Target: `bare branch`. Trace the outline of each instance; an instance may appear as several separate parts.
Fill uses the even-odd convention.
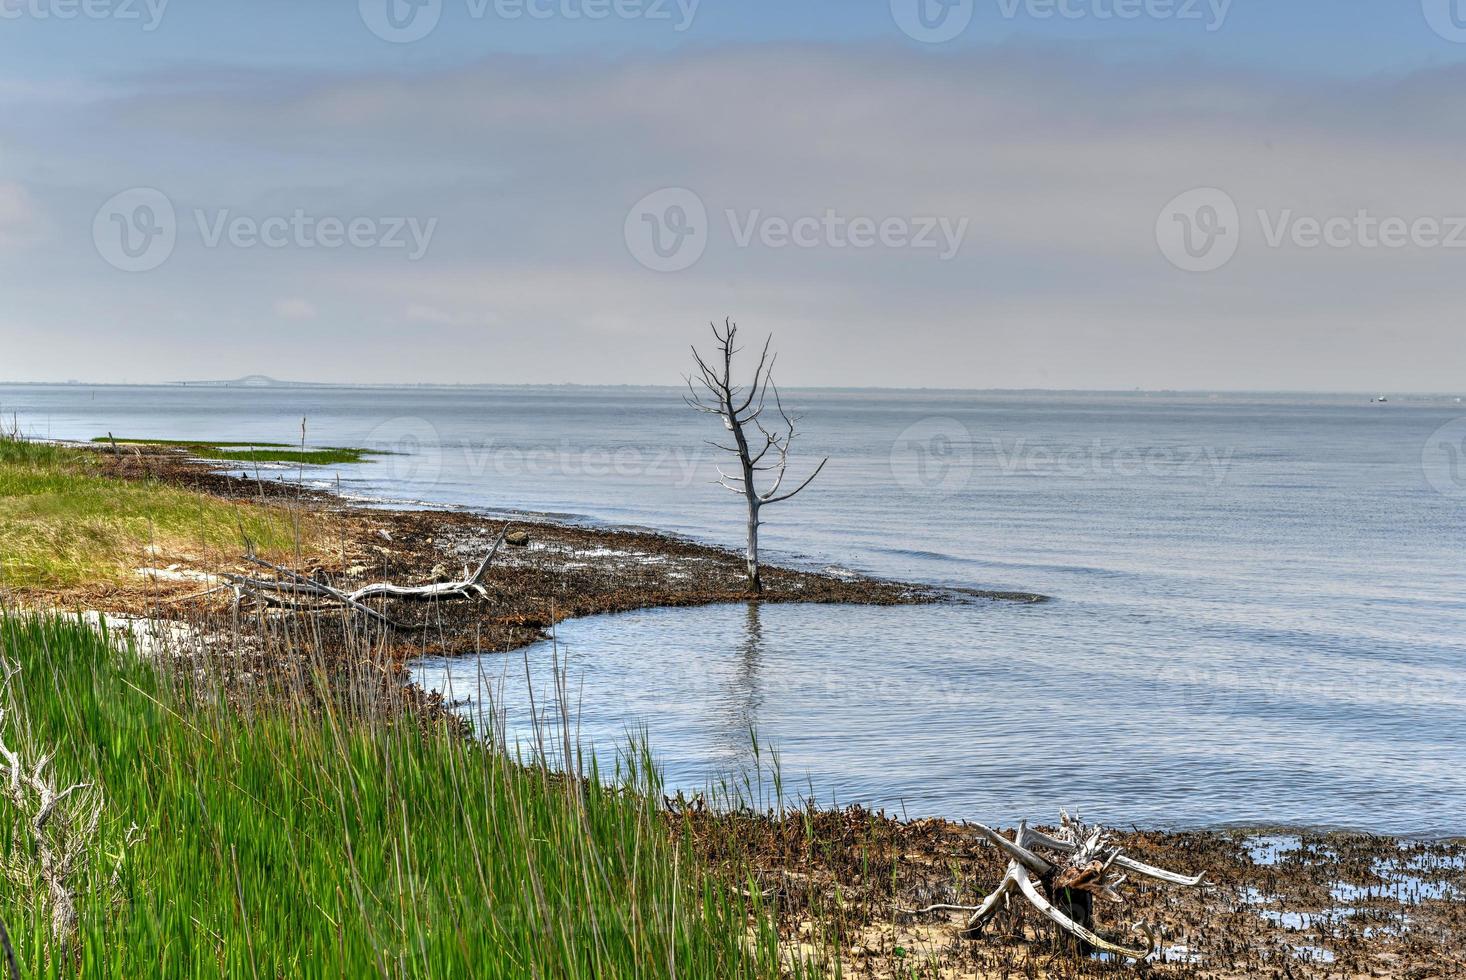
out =
[[[765,505],[783,502],[792,498],[809,486],[820,473],[830,459],[824,458],[816,469],[795,489],[782,495],[762,498]]]

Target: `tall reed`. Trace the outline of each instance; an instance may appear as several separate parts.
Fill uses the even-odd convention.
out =
[[[622,753],[609,771],[588,760],[583,774],[523,763],[399,703],[386,708],[360,692],[393,688],[396,682],[359,676],[381,666],[339,667],[342,661],[309,655],[289,685],[254,670],[261,651],[190,640],[188,650],[139,652],[135,643],[116,643],[73,618],[0,612],[5,658],[20,668],[3,734],[14,743],[55,748],[58,780],[92,780],[105,802],[96,842],[74,880],[79,924],[67,940],[51,938],[44,899],[9,885],[0,896],[0,911],[25,977],[569,977],[773,977],[782,973],[778,940],[758,890],[741,886],[736,868],[714,876],[695,859],[661,812],[661,782],[645,751]],[[25,861],[23,836],[7,832],[1,843],[7,861]],[[0,825],[15,826],[2,801]],[[582,758],[562,732],[570,757]]]

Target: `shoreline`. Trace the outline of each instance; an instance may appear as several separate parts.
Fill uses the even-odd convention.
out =
[[[1286,970],[1297,976],[1445,976],[1466,966],[1459,953],[1466,921],[1466,841],[1456,837],[1425,841],[1361,833],[1264,826],[1117,833],[1128,854],[1188,874],[1207,872],[1206,889],[1145,888],[1122,909],[1101,908],[1099,921],[1108,936],[1123,933],[1121,915],[1153,918],[1164,948],[1180,975],[1238,978]],[[1010,971],[1053,970],[1047,928],[1030,914],[1007,915],[979,942],[960,941],[961,915],[903,916],[896,909],[975,902],[1002,877],[996,851],[960,820],[894,818],[865,808],[716,812],[685,800],[667,814],[713,867],[730,865],[735,854],[757,870],[758,887],[780,896],[780,931],[796,946],[809,939],[810,922],[834,922],[845,967],[852,975],[885,975],[925,963],[939,976],[1000,976]],[[580,616],[747,601],[737,553],[650,531],[593,528],[552,521],[523,521],[529,541],[503,550],[485,580],[489,601],[404,604],[392,614],[417,628],[388,639],[393,676],[382,684],[404,683],[408,709],[444,718],[452,708],[414,685],[404,668],[411,658],[518,649],[544,638],[554,624]],[[475,563],[504,524],[499,519],[463,511],[382,509],[351,503],[332,493],[283,482],[243,480],[172,450],[111,453],[93,449],[111,476],[158,481],[231,500],[293,505],[328,520],[335,552],[312,555],[304,571],[336,582],[389,581],[412,584],[457,576],[457,566]],[[951,590],[769,567],[762,601],[916,606],[966,601],[1043,601],[1034,594],[986,593],[956,598]],[[231,568],[192,568],[159,554],[155,574],[139,577],[139,587],[95,595],[90,607],[218,626],[231,612],[227,598],[188,598],[204,576]],[[345,615],[311,617],[316,633],[330,642],[335,625],[356,629]],[[1081,959],[1066,976],[1098,975],[1114,967]],[[1058,812],[1010,815],[1048,822]],[[283,667],[251,662],[240,673]]]
[[[332,491],[279,480],[235,476],[238,466],[196,459],[173,447],[134,446],[116,454],[82,445],[99,456],[113,475],[126,479],[151,479],[229,500],[307,505],[328,515],[343,535],[336,562],[322,562],[310,571],[329,575],[338,587],[357,586],[369,580],[416,584],[456,576],[462,566],[475,564],[506,524],[528,535],[528,543],[503,547],[484,581],[492,596],[490,603],[445,603],[433,605],[433,643],[414,646],[418,656],[513,651],[548,637],[550,627],[571,618],[658,608],[680,608],[744,602],[881,605],[934,605],[970,602],[1043,603],[1050,597],[1031,592],[937,586],[765,564],[765,592],[751,597],[742,584],[742,553],[656,529],[593,525],[538,514],[512,519],[461,508],[404,508],[350,500]],[[404,623],[422,625],[423,606],[394,604]],[[180,594],[194,581],[165,588],[159,598]]]

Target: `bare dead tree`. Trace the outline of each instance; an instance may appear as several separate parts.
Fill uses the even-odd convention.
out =
[[[785,412],[772,374],[776,356],[770,356],[771,336],[767,338],[750,383],[745,387],[733,381],[733,358],[742,349],[736,346],[737,327],[729,318],[722,329],[710,323],[717,345],[710,364],[693,345],[692,352],[698,370],[697,377],[686,377],[690,395],[684,396],[689,406],[701,412],[719,416],[734,441],[731,446],[709,440],[709,444],[738,458],[738,473],[728,474],[719,466],[719,485],[745,499],[747,508],[747,576],[750,589],[755,595],[762,592],[759,558],[758,535],[762,507],[789,500],[810,485],[829,460],[824,458],[809,476],[791,490],[783,490],[798,419]],[[779,421],[766,425],[763,417],[770,394]]]

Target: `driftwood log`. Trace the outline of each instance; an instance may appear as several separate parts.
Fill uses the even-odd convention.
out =
[[[1130,930],[1146,937],[1146,947],[1129,947],[1100,936],[1093,928],[1093,899],[1098,896],[1114,902],[1123,901],[1117,889],[1127,875],[1114,873],[1117,868],[1147,878],[1181,886],[1198,886],[1204,875],[1188,876],[1155,867],[1125,856],[1104,828],[1089,826],[1063,812],[1058,836],[1044,834],[1021,823],[1012,840],[978,823],[975,828],[1009,858],[1006,873],[996,889],[977,906],[938,905],[905,913],[918,915],[938,911],[960,911],[972,913],[961,936],[967,939],[980,939],[984,926],[1015,891],[1061,929],[1078,940],[1081,953],[1099,951],[1140,961],[1155,953],[1156,942],[1153,930],[1143,922],[1134,923]]]
[[[318,610],[324,605],[339,603],[383,624],[395,627],[400,626],[383,613],[365,603],[372,599],[393,599],[401,601],[449,601],[489,597],[482,582],[504,542],[510,527],[507,523],[490,549],[474,571],[462,580],[414,586],[399,585],[387,582],[369,584],[350,592],[346,592],[282,566],[261,559],[250,550],[245,557],[246,562],[274,572],[277,578],[269,579],[227,573],[223,576],[232,586],[238,599],[248,596],[269,605],[299,610]]]

